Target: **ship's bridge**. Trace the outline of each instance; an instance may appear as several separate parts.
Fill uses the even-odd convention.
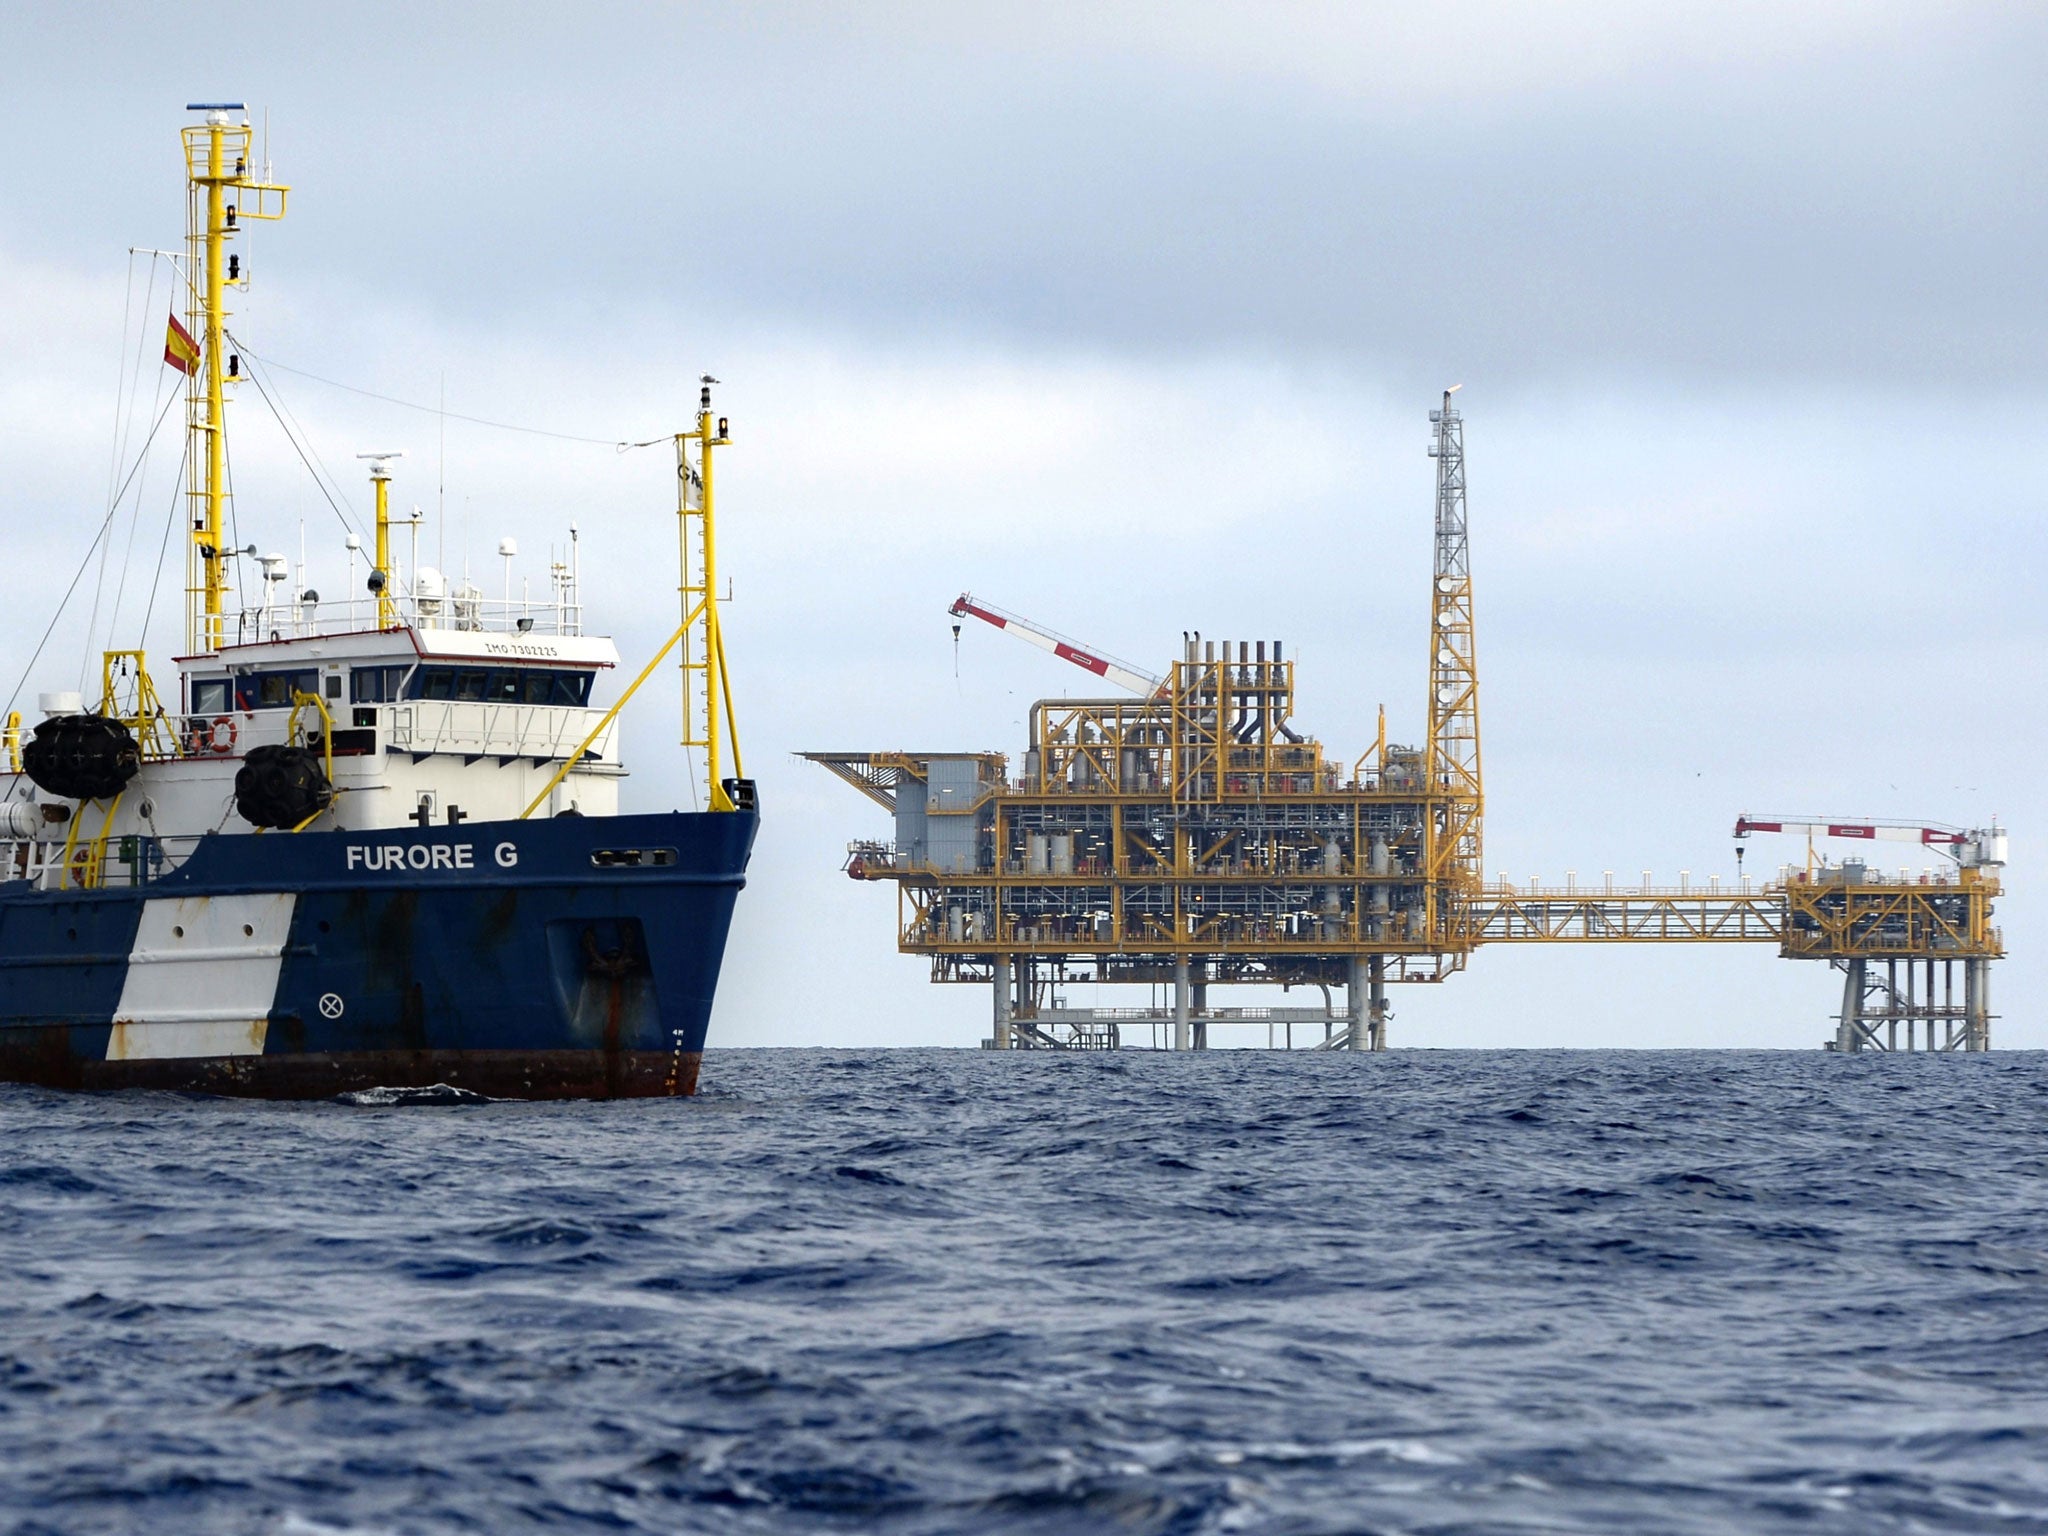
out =
[[[581,708],[589,703],[597,673],[617,667],[618,651],[606,637],[520,631],[484,632],[407,626],[396,629],[303,635],[225,647],[217,654],[179,658],[183,713],[190,716],[291,707],[298,695],[317,695],[331,707],[388,704],[411,700]]]

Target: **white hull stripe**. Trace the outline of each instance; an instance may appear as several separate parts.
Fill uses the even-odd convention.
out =
[[[262,1054],[297,898],[291,893],[153,899],[145,901],[108,1044],[108,1061],[252,1055]]]

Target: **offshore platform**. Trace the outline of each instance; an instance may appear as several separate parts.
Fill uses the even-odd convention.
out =
[[[1118,687],[1118,696],[1036,702],[1020,776],[998,752],[805,752],[893,815],[894,839],[854,841],[844,867],[854,879],[896,882],[900,950],[930,957],[932,979],[992,988],[991,1048],[1108,1049],[1140,1043],[1203,1050],[1215,1025],[1265,1026],[1268,1044],[1366,1051],[1387,1047],[1389,984],[1440,981],[1462,969],[1477,946],[1496,943],[1772,943],[1787,958],[1825,961],[1844,975],[1831,1050],[1988,1050],[1991,961],[2004,952],[1991,912],[2008,846],[2003,830],[1745,814],[1735,825],[1738,865],[1750,834],[1805,833],[1807,858],[1764,881],[1626,887],[1489,883],[1482,878],[1483,789],[1462,416],[1448,390],[1430,415],[1436,482],[1426,733],[1418,746],[1389,743],[1382,709],[1377,742],[1353,763],[1332,756],[1294,721],[1294,667],[1279,642],[1213,641],[1190,633],[1166,677],[1156,677],[963,594],[950,611],[1003,628]],[[1939,870],[1885,874],[1858,857],[1828,863],[1814,853],[1822,838],[1913,842],[1945,859]],[[1320,995],[1319,1006],[1211,1007],[1209,987],[1260,983]],[[1150,1007],[1066,1007],[1066,988],[1093,982],[1149,986]]]

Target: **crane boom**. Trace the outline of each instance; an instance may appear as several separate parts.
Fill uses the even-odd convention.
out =
[[[1868,840],[1881,840],[1913,843],[1928,846],[1955,846],[1971,841],[1971,834],[1957,828],[1924,826],[1909,823],[1881,822],[1848,823],[1775,817],[1766,819],[1743,814],[1737,820],[1733,836],[1740,838],[1762,832]]]
[[[1734,829],[1739,859],[1742,839],[1758,832],[1801,834],[1805,836],[1904,842],[1937,849],[1965,868],[1998,868],[2007,863],[2008,838],[2005,830],[1994,822],[1990,827],[1965,830],[1947,826],[1881,821],[1841,822],[1783,817],[1755,817],[1746,813],[1739,816]]]
[[[957,617],[971,616],[1013,634],[1035,646],[1141,696],[1153,696],[1165,689],[1164,681],[1125,664],[1088,650],[1022,617],[974,600],[970,594],[964,593],[949,608],[948,612]]]

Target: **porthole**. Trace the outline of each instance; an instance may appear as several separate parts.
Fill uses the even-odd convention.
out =
[[[248,924],[244,924],[242,931],[246,937],[253,937],[254,932],[253,925]]]
[[[182,926],[174,926],[172,932],[174,938],[182,939],[186,933]]]

